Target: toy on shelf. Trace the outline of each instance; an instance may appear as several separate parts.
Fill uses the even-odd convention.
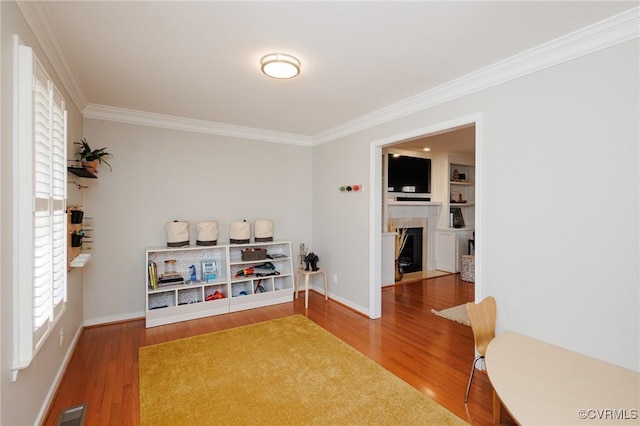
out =
[[[305,269],[307,271],[318,271],[319,269],[317,265],[318,265],[319,257],[314,253],[312,252],[307,255],[306,254],[305,261],[306,266]]]
[[[224,298],[224,296],[220,291],[216,290],[214,293],[210,294],[205,297],[205,301],[209,301],[216,300]]]
[[[262,279],[256,281],[256,285],[254,291],[254,293],[262,292],[266,292],[266,290],[262,285]]]
[[[234,276],[237,278],[239,277],[256,276],[258,277],[274,275],[280,275],[280,272],[276,271],[276,268],[274,264],[270,262],[266,262],[261,264],[256,265],[246,268],[244,268],[236,272]]]

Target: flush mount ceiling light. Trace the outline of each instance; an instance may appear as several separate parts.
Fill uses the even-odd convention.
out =
[[[300,72],[301,63],[298,59],[290,55],[279,53],[272,53],[264,56],[261,60],[261,69],[264,74],[270,77],[280,79],[288,79],[297,76]]]
[[[424,147],[423,150],[425,152],[430,152],[431,150],[431,148],[429,147]]]

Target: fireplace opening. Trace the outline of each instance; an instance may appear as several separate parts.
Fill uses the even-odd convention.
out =
[[[405,273],[423,271],[422,259],[423,253],[422,254],[423,238],[423,228],[419,227],[415,228],[407,228],[407,239],[404,247],[400,254],[398,261],[401,266],[402,266]]]

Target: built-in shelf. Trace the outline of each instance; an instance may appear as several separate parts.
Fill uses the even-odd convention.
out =
[[[425,201],[397,201],[389,200],[387,204],[391,206],[391,205],[395,205],[402,206],[402,205],[409,206],[441,206],[443,202]]]
[[[473,226],[475,223],[475,166],[472,164],[466,164],[450,162],[449,167],[449,207],[448,209],[451,214],[453,209],[458,209],[466,226]]]
[[[97,176],[86,169],[82,167],[67,167],[68,172],[75,174],[77,176],[85,178],[97,178]]]

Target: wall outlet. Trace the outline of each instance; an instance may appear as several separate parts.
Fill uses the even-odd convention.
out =
[[[332,281],[333,285],[337,285],[338,283],[338,279],[337,274],[333,274],[332,277]]]
[[[60,343],[59,343],[61,347],[63,345],[64,337],[64,329],[65,328],[61,327],[60,332]]]

